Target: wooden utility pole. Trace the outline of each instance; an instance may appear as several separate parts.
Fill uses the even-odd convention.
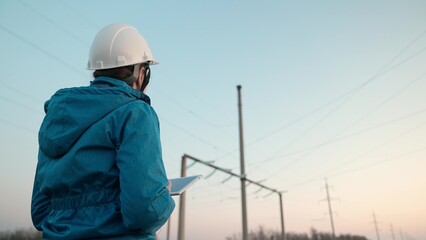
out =
[[[241,183],[242,209],[242,240],[247,240],[248,238],[247,216],[246,190],[246,176],[245,172],[244,155],[244,150],[243,129],[242,113],[241,92],[241,85],[237,85],[238,98],[239,128],[240,150],[240,174],[241,178],[240,179]]]
[[[279,197],[280,209],[281,215],[280,213],[281,221],[281,240],[286,240],[285,230],[284,223],[284,213],[283,206],[282,193],[280,192],[278,193]]]
[[[184,192],[180,195],[179,210],[179,217],[178,236],[177,240],[184,240],[185,220],[185,198],[186,193]],[[181,177],[185,177],[186,175],[186,156],[182,156],[181,165]]]
[[[251,184],[256,185],[264,189],[271,191],[271,194],[276,192],[279,196],[281,216],[281,220],[282,240],[286,240],[284,225],[284,216],[282,198],[282,193],[287,191],[279,191],[275,189],[270,188],[262,184],[258,181],[255,181],[248,179],[245,173],[244,156],[243,126],[242,121],[241,87],[241,85],[237,85],[238,97],[239,128],[240,150],[240,173],[239,175],[232,172],[231,170],[222,168],[214,165],[210,163],[193,157],[186,154],[182,155],[181,170],[181,177],[185,177],[187,168],[186,164],[188,158],[194,161],[215,169],[215,171],[218,170],[230,175],[230,177],[236,177],[240,179],[241,183],[242,207],[242,240],[248,240],[247,213],[246,194],[246,190],[247,182]],[[178,240],[184,240],[185,220],[185,192],[180,195],[179,212]]]
[[[170,235],[171,221],[171,214],[167,222],[167,235],[166,239],[169,240],[170,240]]]

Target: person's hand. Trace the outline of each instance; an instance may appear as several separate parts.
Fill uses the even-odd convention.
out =
[[[167,187],[170,193],[172,186],[172,184],[170,180],[167,181],[169,181],[169,185],[168,183]]]

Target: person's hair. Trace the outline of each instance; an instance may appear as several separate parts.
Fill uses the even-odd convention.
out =
[[[124,80],[129,77],[133,75],[134,66],[133,65],[131,66],[126,66],[115,68],[107,69],[95,70],[93,73],[93,77],[95,78],[103,76],[104,77],[109,77],[121,80]]]

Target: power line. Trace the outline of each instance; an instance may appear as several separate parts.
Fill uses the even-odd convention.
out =
[[[417,125],[398,135],[394,138],[377,147],[373,148],[366,152],[348,161],[343,163],[331,170],[331,172],[332,174],[334,170],[335,171],[352,163],[357,160],[361,159],[361,158],[386,146],[405,136],[410,133],[422,126],[426,125],[426,121],[424,121]]]
[[[157,89],[156,91],[159,93],[171,102],[178,106],[189,114],[198,119],[202,122],[209,126],[222,131],[223,132],[219,124],[216,124],[209,121],[204,118],[199,114],[198,114],[193,110],[186,106],[180,103],[175,99],[164,93],[162,93],[162,91]],[[227,134],[230,132],[226,132]],[[235,124],[234,122],[233,124]]]
[[[17,124],[13,122],[8,121],[4,119],[1,119],[0,117],[0,122],[2,122],[10,126],[21,129],[21,130],[25,130],[26,132],[33,133],[31,134],[37,133],[37,131],[33,129],[28,128],[24,126]]]
[[[27,110],[31,111],[35,113],[43,115],[43,111],[41,110],[37,110],[31,107],[29,107],[26,105],[20,103],[12,99],[2,96],[0,96],[0,100],[1,99],[5,101],[7,101]]]
[[[370,164],[365,165],[355,168],[344,171],[338,172],[331,175],[327,175],[327,178],[331,178],[348,174],[362,170],[390,161],[401,159],[408,156],[419,152],[426,151],[426,147],[422,147],[412,151],[407,152],[403,154],[396,156],[383,159]],[[326,174],[322,174],[318,176],[311,178],[310,179],[300,183],[292,185],[288,188],[294,187],[293,188],[299,187],[308,183],[321,180]]]
[[[396,137],[385,143],[377,147],[371,149],[358,156],[355,157],[348,161],[341,164],[337,167],[331,170],[328,170],[328,173],[324,173],[320,175],[323,176],[332,176],[333,171],[335,171],[356,161],[367,155],[392,143],[402,137],[413,131],[422,126],[426,124],[426,121],[423,122],[413,127],[404,132]],[[351,170],[350,172],[354,171],[355,170]],[[309,182],[310,181],[306,181],[305,183]]]
[[[66,3],[65,2],[67,1],[57,0],[54,2],[62,4],[63,6],[72,12],[77,15],[77,17],[81,19],[87,24],[91,24],[94,29],[98,29],[101,27],[93,24],[94,23],[92,18],[89,18],[85,15],[84,15],[80,12]]]
[[[0,84],[9,89],[10,90],[11,90],[21,95],[31,99],[40,103],[43,104],[43,100],[41,100],[33,96],[32,96],[25,92],[19,90],[15,88],[1,82],[0,83]]]
[[[273,135],[276,134],[281,131],[288,128],[312,115],[329,106],[343,98],[346,97],[352,93],[353,89],[351,90],[346,92],[338,96],[325,104],[310,112],[305,114],[298,118],[273,131],[267,134],[252,141],[245,146],[248,147],[256,143]]]
[[[392,59],[382,68],[382,71],[377,72],[377,74],[381,74],[381,72],[385,72],[387,67],[389,67],[395,60],[401,56],[419,40],[426,34],[426,29],[422,32],[414,39],[404,48]]]
[[[316,126],[328,117],[337,110],[352,97],[363,88],[377,78],[401,65],[414,57],[425,51],[426,51],[426,48],[423,48],[423,49],[408,57],[400,62],[396,64],[384,71],[378,74],[377,74],[365,82],[348,92],[349,93],[348,98],[347,98],[331,111],[324,117],[318,121],[313,124],[307,131],[308,133],[314,127]],[[288,146],[293,144],[288,144],[270,157],[262,161],[253,164],[257,164],[267,162],[274,159],[278,154],[285,150]],[[307,135],[305,131],[301,136]],[[300,140],[300,136],[295,140]]]
[[[297,186],[295,187],[301,186],[310,182],[315,181],[326,176],[330,177],[335,175],[330,175],[332,172],[337,170],[342,167],[354,162],[354,161],[358,160],[372,152],[377,151],[377,150],[386,146],[413,131],[422,126],[426,124],[426,121],[423,122],[409,129],[386,143],[372,149],[356,157],[350,160],[331,170],[332,171],[328,170],[328,173],[323,173],[316,177],[314,177],[301,183],[292,186],[294,187]],[[285,168],[281,168],[276,172],[272,174],[267,178],[269,178],[277,174],[283,170]],[[347,172],[348,173],[349,173],[353,171],[359,170],[361,169],[354,169]]]
[[[9,29],[0,24],[0,29],[23,42],[28,45],[54,60],[59,63],[76,73],[81,76],[87,77],[87,74],[83,73],[81,70],[77,69],[69,64],[63,60],[59,58],[42,48],[34,44],[30,41],[20,35]]]
[[[353,94],[350,94],[345,100],[344,102],[338,105],[320,119],[317,121],[290,143],[268,158],[260,162],[257,164],[266,162],[272,159],[278,155],[280,153],[289,147],[293,145],[299,141],[306,135],[310,132],[316,127],[330,116],[340,108]]]
[[[46,16],[39,11],[34,8],[25,2],[21,0],[18,0],[20,3],[42,18],[46,21],[55,26],[62,31],[76,40],[85,46],[86,46],[90,45],[84,41],[78,37],[78,36],[67,30],[58,24],[58,23],[51,19]]]
[[[422,73],[422,74],[411,81],[402,88],[395,92],[389,97],[387,98],[378,105],[373,108],[360,118],[353,124],[345,128],[341,131],[333,138],[326,141],[324,142],[329,142],[339,138],[337,137],[342,135],[340,134],[342,133],[349,128],[354,126],[355,124],[360,122],[363,119],[373,112],[376,111],[398,95],[400,94],[409,87],[421,79],[426,75],[426,72]],[[283,168],[282,170],[286,169],[296,163],[298,163],[319,148],[313,148],[308,151],[301,156],[292,161]]]
[[[345,93],[341,95],[324,105],[310,113],[303,116],[296,121],[294,121],[277,130],[274,131],[250,143],[250,145],[272,135],[277,133],[279,131],[288,127],[310,115],[341,99],[345,97],[344,101],[334,108],[323,117],[312,125],[310,128],[297,137],[295,141],[287,145],[279,151],[275,153],[270,157],[265,160],[257,163],[266,162],[273,158],[293,144],[298,141],[304,136],[335,112],[362,89],[375,80],[386,73],[396,68],[420,54],[426,50],[426,47],[420,50],[406,58],[396,64],[392,65],[396,60],[420,39],[426,34],[426,30],[424,30],[412,41],[406,46],[380,70],[366,81],[356,87]]]
[[[404,91],[415,83],[422,79],[426,74],[426,71],[420,75],[409,82],[401,88],[395,92],[390,96],[374,107],[370,109],[367,113],[362,116],[353,123],[342,130],[337,134],[335,135],[338,136],[339,136],[348,129],[356,125],[368,116],[379,109],[385,105],[393,99],[399,95]]]
[[[353,137],[369,132],[373,131],[379,128],[382,128],[395,123],[398,122],[405,120],[426,112],[426,108],[424,108],[417,111],[397,118],[383,123],[378,124],[374,126],[363,129],[357,132],[356,132],[339,137],[332,140],[323,142],[319,144],[314,145],[301,149],[291,152],[285,154],[280,156],[281,158],[295,155],[316,149],[341,141],[346,140]],[[265,162],[267,161],[262,161]]]
[[[395,93],[380,104],[374,108],[366,115],[364,115],[364,117],[376,110],[388,102],[393,98],[399,94],[404,90],[410,86],[415,82],[421,79],[424,75],[424,73],[412,81],[404,87]],[[383,74],[390,70],[395,68],[415,56],[424,51],[424,48],[422,51],[418,52],[415,54],[396,64],[387,70],[381,71],[381,73],[376,74],[376,76],[380,76],[380,74]],[[298,162],[309,154],[313,152],[313,151],[318,148],[311,148],[310,150],[301,157],[292,162],[285,167],[286,168],[295,163]],[[353,88],[353,90],[349,92],[344,94],[325,105],[323,107],[327,106],[333,102],[341,97],[349,96],[350,97],[353,95],[355,90]],[[334,140],[328,141],[327,141],[325,145],[327,145],[331,143],[345,139],[349,136],[342,136],[344,137],[337,138],[337,136]],[[313,112],[311,113],[306,115],[301,118],[297,119],[300,120],[312,114],[313,114]],[[328,113],[330,114],[336,110],[336,109],[342,105],[341,103],[340,105],[330,112]],[[234,151],[233,152],[229,152],[224,156],[232,155]],[[328,116],[324,116],[318,123],[325,119]],[[296,122],[297,121],[295,121],[290,124],[286,126],[286,127],[290,126]],[[259,163],[262,163],[266,162],[266,160],[263,161]],[[358,134],[351,134],[353,136]],[[218,148],[215,145],[214,148]],[[273,159],[267,159],[269,160],[267,161],[272,160]],[[218,159],[225,157],[223,156]],[[315,113],[318,109],[314,111]],[[195,135],[191,134],[189,134],[193,136]],[[203,140],[201,140],[205,142],[207,141]],[[401,53],[397,55],[401,55]],[[320,146],[322,145],[324,144],[320,144]],[[313,128],[312,126],[311,129]],[[344,129],[345,130],[348,128]]]
[[[353,90],[344,93],[335,98],[311,112],[305,114],[298,118],[271,132],[259,138],[258,138],[251,142],[245,145],[245,147],[250,147],[256,143],[269,137],[283,130],[288,128],[301,121],[313,115],[323,109],[329,106],[343,98],[346,97],[351,94]],[[253,163],[251,166],[266,162],[274,158],[270,157],[265,160]],[[218,157],[217,159],[220,159],[225,157],[229,155],[229,154]],[[232,152],[236,152],[239,150],[237,149],[236,149]],[[293,144],[289,144],[285,146],[286,149],[289,145]],[[280,153],[281,151],[279,152],[274,154],[273,156]]]
[[[426,147],[423,147],[397,156],[395,157],[388,158],[366,165],[356,168],[344,171],[338,172],[327,176],[330,178],[343,175],[357,171],[372,167],[380,164],[394,160],[397,160],[402,158],[419,152],[426,151]]]
[[[171,121],[169,121],[166,119],[162,117],[161,116],[161,121],[166,123],[170,125],[191,137],[206,145],[207,145],[217,151],[220,151],[226,153],[226,154],[235,156],[235,154],[233,153],[228,152],[225,150],[223,150],[215,145],[204,139],[179,126],[175,124]]]
[[[4,101],[6,101],[22,108],[37,114],[43,115],[45,113],[41,110],[38,110],[21,103],[14,100],[6,97],[4,96],[0,96],[0,100],[1,99]],[[38,132],[34,130],[26,127],[4,119],[0,119],[0,123],[1,122],[7,125],[24,130],[31,133],[36,133]]]

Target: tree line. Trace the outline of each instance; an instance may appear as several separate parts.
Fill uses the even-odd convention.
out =
[[[361,236],[348,234],[341,234],[333,238],[331,233],[324,232],[320,232],[311,227],[310,234],[304,233],[296,233],[290,232],[285,234],[287,240],[369,240],[365,236]],[[250,231],[248,234],[248,240],[282,240],[281,232],[277,231],[267,230],[263,227],[261,225],[257,231]],[[226,237],[226,240],[241,240],[242,238],[241,234],[237,235],[235,234],[230,237]]]
[[[41,240],[42,238],[42,233],[33,228],[29,228],[25,229],[17,229],[13,231],[1,231],[0,234],[0,240]]]

